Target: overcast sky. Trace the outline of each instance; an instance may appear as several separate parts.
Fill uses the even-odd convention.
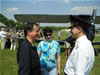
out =
[[[97,15],[99,15],[100,17],[100,0],[0,0],[0,13],[4,14],[8,19],[13,19],[15,20],[13,15],[16,14],[60,14],[64,15],[77,14],[90,14],[91,16],[93,9],[93,7],[96,6],[97,8]]]

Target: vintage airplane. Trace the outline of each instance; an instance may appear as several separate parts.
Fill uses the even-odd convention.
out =
[[[40,23],[69,23],[70,22],[69,17],[69,15],[55,15],[41,14],[15,14],[14,16],[16,20],[25,24],[26,23],[32,22],[31,23],[33,22]],[[98,24],[100,24],[100,20],[99,22],[100,18],[100,16],[96,16],[96,7],[94,7],[92,15],[86,15],[80,14],[84,16],[82,17],[88,17],[85,19],[89,20],[89,21],[92,25],[93,26],[89,29],[88,36],[88,38],[92,41],[93,41],[95,33],[95,23]],[[94,45],[96,45],[100,44],[99,42],[93,42]],[[60,44],[63,44],[63,40],[59,40],[58,41],[62,43]],[[89,33],[90,32],[93,31],[93,35],[92,33]],[[91,37],[92,34],[92,39]]]
[[[25,24],[26,23],[32,22],[31,23],[33,22],[40,23],[69,23],[70,22],[69,15],[55,15],[41,14],[15,14],[14,16],[16,20]],[[95,24],[100,24],[100,16],[96,16],[96,7],[94,7],[92,15],[88,15],[80,14],[87,19],[90,24],[91,22],[92,26],[90,27],[88,27],[87,36],[90,41],[91,39],[92,44],[95,45],[100,45],[100,41],[95,41],[97,42],[93,41],[93,40],[95,36]],[[62,45],[64,45],[64,40],[58,40],[58,42]],[[42,41],[40,40],[36,41],[38,42]]]

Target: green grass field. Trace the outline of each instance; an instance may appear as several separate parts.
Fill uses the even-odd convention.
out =
[[[17,48],[16,51],[12,51],[8,49],[2,50],[0,48],[0,75],[17,75],[18,69],[16,57],[17,52]],[[91,75],[100,75],[100,53],[99,56],[95,57],[95,61],[94,66],[90,74]],[[61,75],[64,75],[63,72],[64,67],[67,60],[67,58],[65,56],[65,50],[63,46],[61,46],[61,51],[62,49],[61,56]],[[62,36],[61,39],[62,40],[66,38],[68,34],[63,32],[61,35]],[[100,37],[97,37],[93,40],[96,41],[100,41]],[[95,48],[100,49],[100,46],[95,46]],[[54,35],[57,36],[57,32],[54,32]],[[57,40],[59,38],[55,37],[53,38]]]

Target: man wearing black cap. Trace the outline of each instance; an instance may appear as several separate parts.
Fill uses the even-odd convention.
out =
[[[70,29],[71,28],[72,37],[75,39],[76,39],[75,45],[72,52],[69,57],[68,59],[65,67],[64,70],[65,75],[89,75],[90,72],[93,66],[94,62],[94,51],[93,47],[91,43],[88,39],[86,35],[87,27],[88,26],[92,25],[91,24],[87,22],[78,16],[74,16],[70,15],[71,25]]]

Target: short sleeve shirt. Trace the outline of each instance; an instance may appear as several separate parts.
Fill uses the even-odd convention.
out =
[[[56,60],[57,56],[56,58],[57,54],[60,54],[60,44],[54,40],[51,41],[53,42],[47,43],[49,42],[46,43],[45,41],[41,41],[38,46],[37,51],[41,51],[40,62],[42,61],[42,58],[45,59],[45,60],[47,63],[51,61],[52,61],[52,65],[53,63],[56,67],[57,61]],[[49,58],[51,60],[46,60]]]

